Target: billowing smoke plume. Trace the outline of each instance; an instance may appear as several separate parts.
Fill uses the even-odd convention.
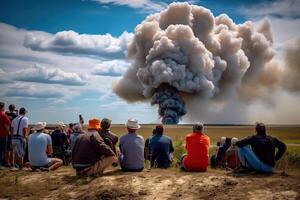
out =
[[[273,69],[270,64],[274,55],[272,47],[273,40],[269,23],[266,21],[259,26],[255,26],[250,21],[237,25],[225,14],[215,17],[207,8],[181,3],[171,3],[168,8],[160,13],[148,16],[143,22],[136,27],[134,39],[128,50],[128,58],[132,61],[132,65],[118,83],[114,85],[114,92],[129,102],[151,100],[152,105],[157,104],[159,108],[159,114],[162,118],[162,122],[168,124],[178,123],[181,117],[186,113],[185,102],[189,104],[187,108],[199,106],[203,102],[227,100],[233,96],[246,100],[259,96],[259,88],[272,86],[277,80],[277,76],[271,76]],[[194,112],[190,108],[187,112]]]

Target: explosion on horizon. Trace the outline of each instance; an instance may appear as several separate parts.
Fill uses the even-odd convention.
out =
[[[177,124],[186,113],[194,112],[192,107],[199,106],[204,102],[225,101],[237,96],[242,102],[258,96],[259,90],[263,87],[272,87],[278,80],[278,74],[272,63],[274,53],[272,45],[273,41],[270,26],[267,20],[259,26],[255,26],[251,21],[240,24],[236,24],[225,14],[216,17],[206,8],[185,3],[171,3],[167,9],[159,13],[148,16],[143,22],[136,27],[134,38],[128,49],[128,57],[132,63],[120,81],[114,85],[114,92],[122,98],[129,102],[144,101],[151,101],[151,105],[158,105],[158,113],[164,124]],[[186,106],[191,107],[189,110]]]

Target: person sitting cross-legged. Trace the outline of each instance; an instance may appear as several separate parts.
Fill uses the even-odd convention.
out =
[[[285,152],[287,148],[285,144],[278,139],[274,137],[270,136],[266,134],[266,126],[262,123],[256,123],[256,134],[236,142],[236,146],[238,147],[238,152],[240,160],[242,164],[242,167],[234,171],[237,172],[245,172],[245,170],[253,170],[257,172],[266,173],[272,173],[274,169],[275,163],[277,161],[282,157]],[[277,153],[275,155],[276,149],[278,149]]]
[[[104,141],[98,132],[100,128],[100,119],[90,119],[88,127],[88,132],[80,135],[77,139],[73,148],[72,155],[73,167],[76,171],[77,175],[85,175],[89,176],[96,175],[102,175],[105,169],[113,164],[119,162],[115,154],[111,148],[107,145],[106,145]]]
[[[144,165],[144,138],[136,133],[139,128],[141,127],[136,119],[129,119],[126,124],[127,130],[128,130],[128,134],[123,135],[120,139],[120,144],[119,146],[121,154],[120,157],[120,164],[123,171],[130,172],[138,172],[143,171]]]
[[[45,122],[37,122],[34,126],[34,128],[35,132],[30,135],[28,139],[28,152],[29,162],[33,170],[39,169],[43,170],[52,171],[57,169],[61,166],[63,165],[63,161],[61,159],[55,158],[49,158],[49,157],[52,153],[52,142],[51,137],[47,134],[43,132],[45,128],[47,123]]]
[[[157,125],[155,129],[156,134],[152,136],[152,137],[149,142],[149,147],[151,158],[150,156],[151,163],[151,167],[166,168],[170,167],[172,162],[172,154],[174,150],[171,138],[168,137],[163,135],[164,129],[163,125]]]
[[[181,159],[181,165],[183,170],[188,171],[197,171],[202,172],[206,171],[208,166],[209,160],[209,154],[210,138],[206,135],[203,132],[204,127],[202,123],[196,123],[193,127],[193,133],[186,136],[186,143],[187,155],[183,155]]]

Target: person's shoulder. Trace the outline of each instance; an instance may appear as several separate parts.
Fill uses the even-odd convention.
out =
[[[143,140],[144,140],[144,137],[141,135],[137,134],[137,137]]]

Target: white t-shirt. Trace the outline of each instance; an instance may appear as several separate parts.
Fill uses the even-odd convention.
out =
[[[28,118],[25,116],[19,115],[19,116],[15,118],[12,122],[11,126],[13,129],[13,135],[19,135],[24,136],[23,133],[23,128],[28,128]],[[17,133],[18,129],[18,127],[20,119],[21,119],[21,120],[19,128],[19,133]]]
[[[29,136],[28,143],[28,155],[29,161],[32,166],[43,166],[48,165],[51,160],[48,157],[46,153],[47,149],[47,147],[52,145],[52,141],[50,135],[43,133],[37,133],[35,132]]]

